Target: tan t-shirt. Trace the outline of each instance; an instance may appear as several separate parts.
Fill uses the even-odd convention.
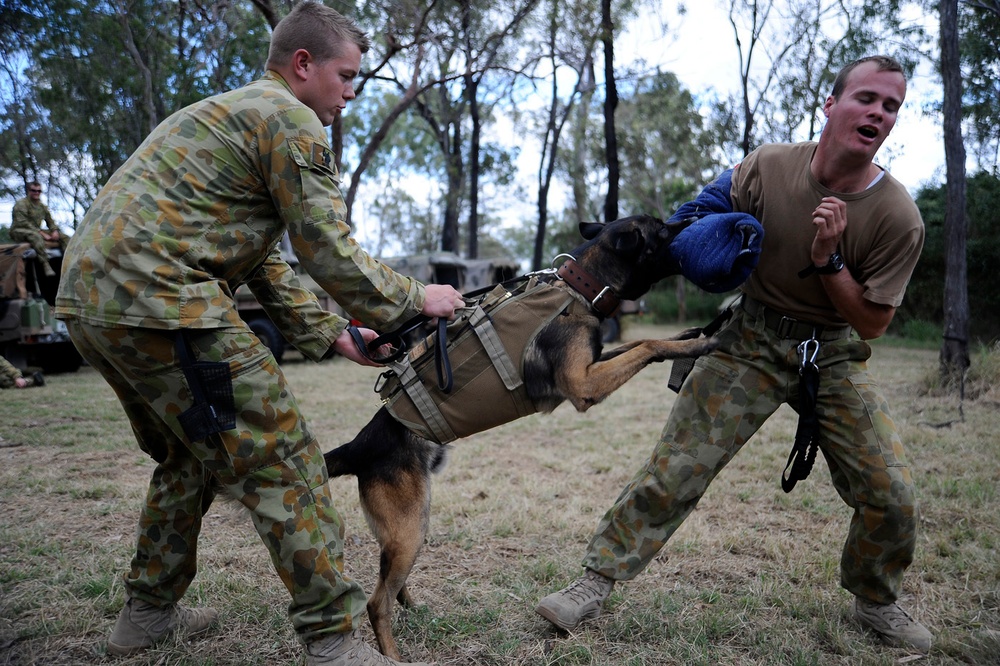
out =
[[[811,174],[810,165],[817,143],[808,142],[796,144],[770,144],[755,150],[733,171],[731,195],[734,210],[751,214],[760,221],[765,231],[759,263],[742,290],[753,298],[791,317],[827,326],[843,326],[848,322],[836,312],[816,273],[799,279],[798,272],[811,264],[811,246],[815,233],[811,214],[824,196],[835,196],[847,203],[847,226],[840,243],[840,251],[851,274],[864,288],[864,298],[872,302],[896,307],[900,304],[923,245],[924,225],[916,205],[903,186],[886,171],[878,182],[863,192],[848,194],[834,192],[818,183]]]

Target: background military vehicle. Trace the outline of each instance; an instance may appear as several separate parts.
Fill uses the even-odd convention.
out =
[[[82,359],[70,339],[64,323],[54,318],[52,312],[59,277],[46,277],[29,243],[0,244],[0,353],[11,363],[23,371],[37,367],[47,374],[76,371],[82,364]],[[61,267],[62,257],[60,249],[50,249],[48,253],[50,263],[57,273]]]
[[[450,284],[463,293],[513,278],[520,274],[520,263],[511,259],[484,259],[468,260],[448,251],[383,259],[382,261],[398,272],[415,278],[423,283]],[[247,287],[243,286],[236,291],[237,307],[241,317],[268,348],[280,363],[288,347],[287,342]],[[296,270],[304,287],[312,291],[325,309],[351,318],[307,273],[298,270],[299,262],[286,235],[280,246],[283,259]]]

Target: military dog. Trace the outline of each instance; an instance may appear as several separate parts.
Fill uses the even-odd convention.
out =
[[[405,583],[426,536],[430,507],[430,475],[443,465],[446,447],[415,434],[396,420],[384,406],[352,441],[324,455],[330,477],[353,475],[358,479],[360,502],[370,527],[381,548],[379,578],[366,607],[380,650],[397,661],[401,656],[391,632],[392,607],[394,598],[407,607],[413,604]],[[581,413],[606,398],[648,364],[674,358],[699,356],[716,348],[715,339],[700,337],[696,328],[670,339],[633,341],[603,353],[600,328],[602,317],[596,306],[599,296],[583,295],[559,273],[551,271],[540,278],[569,291],[588,308],[576,308],[544,325],[528,344],[523,360],[523,379],[529,396],[539,412],[550,412],[567,399]],[[577,273],[598,286],[597,291],[623,299],[638,299],[657,281],[682,271],[670,252],[670,243],[690,222],[667,223],[649,216],[634,216],[605,224],[587,223],[580,226],[585,242],[571,252]]]

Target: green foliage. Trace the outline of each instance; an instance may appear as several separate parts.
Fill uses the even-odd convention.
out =
[[[720,165],[713,159],[712,143],[703,126],[704,122],[691,93],[682,86],[674,74],[659,71],[648,77],[639,78],[631,95],[623,84],[622,97],[616,115],[622,188],[619,196],[623,207],[630,214],[643,212],[666,219],[684,202],[691,199]]]
[[[640,72],[625,73],[619,84],[619,102],[615,115],[620,175],[620,212],[622,216],[644,213],[667,219],[681,203],[692,198],[719,167],[711,133],[706,130],[695,98],[671,72]],[[603,98],[592,97],[589,112],[575,117],[575,123],[586,123],[585,129],[575,128],[574,135],[587,137],[585,144],[566,146],[560,153],[563,170],[584,179],[589,202],[585,202],[588,210],[601,211],[606,190],[607,174],[604,133],[595,130],[603,121]],[[588,166],[586,173],[581,175],[575,165],[582,163]],[[585,212],[578,214],[579,219],[592,219],[595,215]]]
[[[959,7],[966,10],[960,13],[961,40],[964,98],[963,115],[971,132],[972,150],[979,158],[981,166],[997,169],[1000,150],[1000,88],[996,85],[1000,75],[1000,11],[994,3],[994,11],[987,10],[986,3],[959,3]]]
[[[655,286],[644,299],[645,309],[654,323],[690,323],[694,325],[705,325],[717,317],[725,303],[733,294],[713,294],[699,289],[685,280],[681,281],[683,288],[683,301],[678,298],[677,281],[667,279]]]
[[[197,99],[247,82],[262,74],[268,36],[266,24],[250,3],[164,3],[154,0],[133,0],[127,3],[108,3],[95,0],[32,0],[15,15],[19,39],[5,47],[0,122],[0,178],[11,181],[37,177],[53,184],[46,190],[86,207],[98,189],[160,120]]]
[[[986,340],[996,339],[1000,330],[1000,290],[994,289],[995,271],[1000,262],[1000,227],[997,223],[997,212],[1000,208],[1000,176],[981,171],[967,180],[967,215],[968,231],[966,253],[971,335]],[[917,193],[916,201],[926,226],[926,238],[923,251],[907,290],[906,296],[893,323],[892,331],[900,335],[909,327],[929,334],[927,321],[938,327],[943,320],[943,294],[946,269],[945,254],[945,205],[946,189],[944,185],[924,188]]]

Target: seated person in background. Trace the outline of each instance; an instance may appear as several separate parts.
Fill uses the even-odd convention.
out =
[[[17,201],[13,207],[10,234],[13,241],[21,243],[29,243],[35,251],[47,277],[53,277],[57,275],[49,263],[46,250],[50,247],[62,247],[62,236],[46,205],[40,201],[42,189],[39,182],[33,181],[27,184],[26,191],[27,196]],[[42,227],[43,220],[47,228]]]
[[[44,379],[41,372],[35,372],[30,378],[25,378],[22,374],[20,370],[13,365],[2,356],[0,356],[0,389],[19,388],[26,388],[44,385]]]

